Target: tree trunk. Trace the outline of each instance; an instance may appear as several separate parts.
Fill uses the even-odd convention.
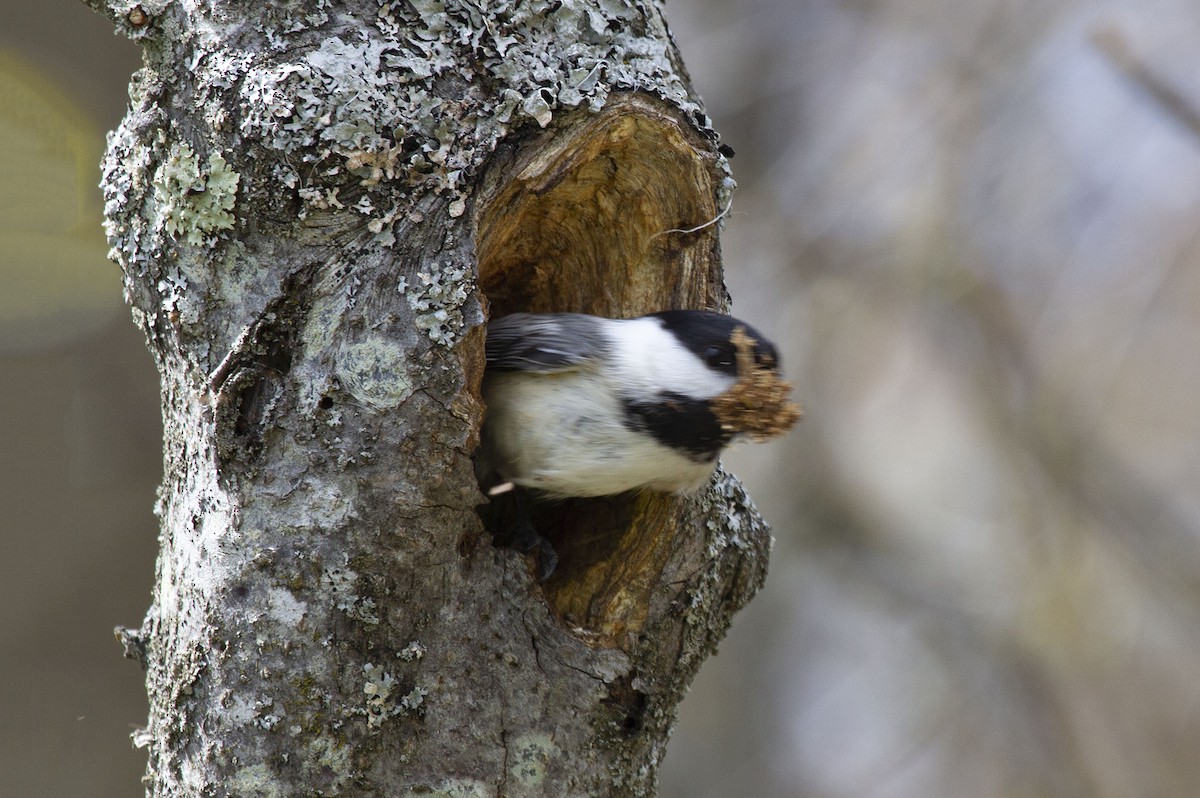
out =
[[[698,667],[765,576],[769,533],[735,479],[722,473],[697,497],[642,495],[557,503],[536,518],[561,555],[554,577],[539,585],[527,558],[503,546],[509,519],[481,497],[470,462],[482,417],[483,323],[489,312],[564,310],[628,316],[666,307],[723,306],[716,224],[732,190],[726,167],[654,0],[534,0],[488,4],[461,0],[234,2],[87,0],[144,45],[146,65],[132,81],[132,109],[110,140],[104,167],[107,227],[129,302],[160,370],[165,434],[161,545],[153,604],[140,630],[121,630],[128,651],[149,669],[148,790],[150,795],[650,796],[677,705]]]

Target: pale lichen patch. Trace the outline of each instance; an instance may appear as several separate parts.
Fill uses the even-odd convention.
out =
[[[550,734],[538,732],[528,732],[507,743],[509,784],[513,795],[541,795],[549,765],[558,755],[559,751]]]
[[[295,598],[288,589],[279,587],[268,588],[267,603],[272,620],[285,628],[297,628],[307,613],[307,607],[306,603]]]
[[[179,143],[174,146],[165,160],[160,164],[153,177],[154,197],[156,204],[154,220],[155,226],[174,236],[182,236],[189,244],[198,245],[212,241],[206,238],[219,230],[232,229],[235,219],[233,212],[240,176],[230,168],[219,152],[210,153],[205,169],[201,167],[198,157],[187,143]]]
[[[496,795],[495,791],[489,788],[483,783],[477,780],[464,778],[444,781],[436,785],[421,785],[408,790],[402,794],[402,798],[489,798]]]
[[[372,335],[365,340],[357,342],[344,342],[336,351],[336,372],[339,384],[356,399],[373,408],[381,410],[397,406],[412,394],[414,377],[408,374],[410,354],[402,344],[379,335]]]
[[[368,728],[374,731],[380,729],[385,721],[392,717],[421,711],[428,690],[416,684],[404,694],[396,697],[398,681],[391,674],[373,663],[366,663],[363,667],[364,678],[363,691],[365,698],[363,713],[367,718]]]
[[[288,793],[286,788],[272,773],[267,764],[259,763],[239,768],[234,772],[229,787],[231,795],[253,795],[265,798],[281,798]]]
[[[411,284],[406,277],[401,277],[396,289],[405,296],[410,306],[415,312],[415,325],[435,343],[448,346],[455,343],[464,327],[462,307],[471,295],[473,288],[473,270],[463,264],[448,263],[419,272]]]

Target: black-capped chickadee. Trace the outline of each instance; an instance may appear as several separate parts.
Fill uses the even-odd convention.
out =
[[[641,489],[681,493],[699,488],[710,478],[721,450],[741,435],[761,440],[789,429],[799,416],[799,409],[787,400],[789,386],[779,378],[779,360],[775,347],[751,326],[734,318],[704,310],[671,310],[631,319],[612,319],[574,313],[512,314],[489,322],[486,345],[487,366],[482,389],[486,412],[476,464],[482,486],[492,495],[514,488],[528,488],[547,498],[603,496]],[[553,552],[528,529],[518,530],[518,548],[525,550],[541,543],[543,578],[553,569]]]

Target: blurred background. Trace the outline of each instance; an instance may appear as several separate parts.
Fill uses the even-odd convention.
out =
[[[734,450],[726,464],[746,481],[777,535],[771,575],[686,699],[663,772],[663,798],[983,798],[1192,796],[1200,794],[1200,7],[1190,0],[669,0],[667,13],[696,86],[730,146],[740,188],[723,240],[734,310],[776,338],[807,417],[785,441]],[[127,736],[146,717],[140,669],[122,658],[110,628],[138,624],[149,602],[157,529],[151,512],[160,464],[156,374],[121,300],[118,270],[105,261],[96,184],[104,131],[117,125],[138,50],[74,0],[7,0],[0,38],[0,609],[0,796],[126,796],[139,794],[144,760]]]

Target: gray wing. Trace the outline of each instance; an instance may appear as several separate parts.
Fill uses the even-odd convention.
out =
[[[569,313],[530,314],[525,313],[514,313],[492,321],[488,325],[486,344],[487,368],[498,371],[523,371],[546,372],[570,370],[605,354],[609,345],[601,329],[605,320],[589,315]]]

